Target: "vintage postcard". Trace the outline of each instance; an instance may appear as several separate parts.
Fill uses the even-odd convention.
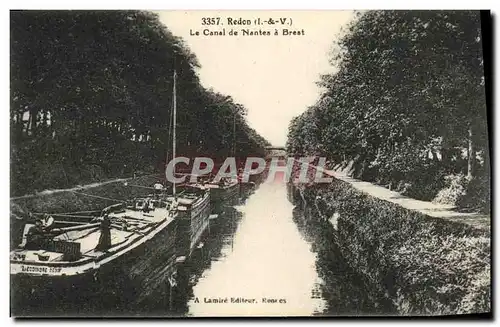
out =
[[[445,316],[468,315],[491,317],[490,156],[488,119],[491,108],[491,19],[488,11],[389,11],[167,11],[131,10],[14,10],[10,11],[10,314],[14,317],[246,317]]]

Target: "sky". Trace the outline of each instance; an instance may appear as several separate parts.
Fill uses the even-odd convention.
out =
[[[305,111],[307,107],[313,105],[319,97],[321,90],[316,84],[322,74],[333,71],[329,61],[329,53],[342,27],[355,17],[353,11],[222,11],[218,12],[202,11],[158,11],[160,19],[174,35],[182,37],[190,49],[196,55],[201,66],[198,72],[203,86],[231,96],[235,101],[245,106],[248,111],[247,119],[250,125],[273,145],[280,146],[285,145],[288,126],[291,119]],[[254,36],[228,36],[230,28],[239,31],[246,27],[252,30],[267,30],[274,32],[275,26],[228,26],[227,18],[237,19],[239,17],[253,21],[258,18],[262,20],[284,18],[291,19],[292,26],[283,27],[291,30],[304,31],[304,35]],[[198,31],[202,34],[205,27],[215,31],[226,28],[226,36],[199,36],[191,35]],[[224,26],[213,26],[202,25],[203,17],[219,17]]]

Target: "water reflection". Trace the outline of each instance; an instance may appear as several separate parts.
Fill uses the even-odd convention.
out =
[[[131,282],[116,278],[125,274],[118,272],[110,273],[108,280],[96,280],[88,283],[89,292],[97,296],[80,304],[68,304],[64,307],[44,309],[42,314],[63,315],[72,312],[85,315],[146,316],[287,316],[384,314],[395,313],[391,305],[377,295],[351,270],[345,265],[335,240],[335,230],[327,221],[320,217],[310,208],[299,205],[295,206],[285,184],[278,182],[260,184],[255,188],[244,191],[241,197],[218,205],[214,210],[220,216],[211,222],[210,229],[202,241],[203,245],[196,251],[179,272],[177,286],[170,289],[166,274],[159,270],[151,276],[155,281],[153,289],[140,291],[150,294],[147,300],[138,303],[134,299],[140,290],[131,289]]]
[[[382,294],[378,294],[376,290],[364,280],[346,264],[336,241],[336,232],[331,224],[317,213],[314,207],[305,205],[298,201],[293,211],[293,219],[304,238],[312,246],[312,250],[317,254],[316,270],[322,281],[319,290],[319,295],[327,302],[322,314],[328,316],[377,315],[397,314],[391,302],[386,299]],[[288,197],[293,203],[293,195]]]
[[[322,282],[315,269],[316,255],[311,251],[311,247],[302,237],[293,220],[293,205],[287,200],[285,184],[279,183],[263,183],[248,199],[244,205],[236,206],[230,214],[221,216],[221,233],[213,233],[217,245],[214,251],[210,250],[209,265],[199,276],[193,279],[192,294],[187,304],[188,315],[199,316],[244,316],[248,315],[273,316],[305,316],[321,312],[325,309],[325,302],[317,293]],[[212,303],[216,300],[223,302],[227,299],[227,303]],[[246,300],[254,303],[238,303]]]
[[[226,206],[208,240],[203,253],[190,263],[190,279],[186,286],[183,313],[188,316],[248,316],[375,315],[396,313],[391,304],[379,295],[345,264],[337,245],[335,231],[331,225],[312,210],[299,204],[295,206],[285,184],[276,182],[261,184],[245,202],[233,207]],[[239,303],[242,299],[251,301],[255,303]],[[264,303],[264,298],[277,301]]]

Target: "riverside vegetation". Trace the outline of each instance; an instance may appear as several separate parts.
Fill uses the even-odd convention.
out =
[[[178,155],[190,157],[206,155],[214,159],[229,156],[235,148],[235,156],[262,156],[268,142],[247,124],[245,107],[237,103],[229,96],[215,92],[202,86],[197,73],[200,64],[181,38],[174,36],[154,13],[139,11],[11,11],[11,99],[10,114],[11,136],[11,194],[20,195],[50,188],[61,188],[119,177],[132,176],[134,172],[147,173],[163,171],[169,156],[173,77],[173,70],[177,70],[177,135]]]
[[[334,233],[337,245],[345,263],[359,274],[373,294],[390,299],[396,313],[417,315],[426,314],[456,314],[489,312],[491,292],[490,239],[489,231],[477,229],[467,225],[430,217],[360,192],[346,182],[335,179],[331,184],[317,184],[307,187],[299,187],[296,191],[301,193],[301,199],[314,211],[314,215],[324,220],[336,220]]]
[[[414,198],[455,205],[459,210],[490,213],[490,180],[484,69],[480,16],[478,12],[460,11],[370,11],[358,15],[336,44],[332,62],[337,71],[320,79],[325,91],[319,101],[290,123],[287,145],[287,154],[297,156],[312,155],[328,157],[332,166],[352,166],[351,174],[356,178],[382,185]],[[300,184],[295,187],[300,200],[314,210],[316,216],[332,224],[337,245],[346,264],[360,275],[371,291],[390,300],[397,313],[405,315],[437,315],[491,312],[491,241],[489,229],[477,228],[458,222],[435,218],[361,192],[345,181],[334,179],[331,184]]]
[[[287,152],[292,155],[309,155],[326,156],[334,164],[352,165],[355,178],[383,185],[408,196],[423,200],[455,205],[463,210],[488,213],[490,209],[490,162],[487,127],[487,118],[484,70],[489,68],[483,60],[480,12],[468,11],[370,11],[359,15],[344,31],[334,46],[331,57],[333,73],[322,76],[319,83],[324,89],[318,102],[292,121],[289,127]]]

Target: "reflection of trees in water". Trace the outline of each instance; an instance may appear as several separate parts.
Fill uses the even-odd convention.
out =
[[[88,276],[82,276],[82,280],[77,281],[73,279],[58,283],[57,286],[52,286],[48,280],[45,285],[35,284],[31,287],[13,287],[17,291],[13,296],[12,308],[15,308],[15,315],[28,316],[105,316],[129,316],[137,306],[134,305],[138,293],[132,281],[125,278],[127,274],[122,271],[128,267],[113,266],[103,268],[107,270]],[[23,299],[17,303],[16,299]]]
[[[190,259],[179,273],[179,284],[176,290],[173,307],[173,314],[178,315],[185,315],[188,311],[188,302],[194,297],[193,286],[197,284],[205,270],[210,269],[212,262],[220,259],[223,255],[222,251],[225,245],[231,243],[236,232],[239,222],[243,215],[233,207],[236,205],[244,205],[251,194],[253,194],[256,188],[249,185],[242,185],[240,197],[224,201],[215,205],[212,212],[218,214],[218,218],[210,223],[210,232],[208,232],[202,241],[204,245],[202,248],[195,251]]]
[[[172,306],[169,302],[170,290],[168,277],[162,268],[152,271],[150,277],[155,281],[146,289],[139,289],[133,280],[125,278],[128,274],[122,270],[129,266],[113,265],[111,271],[101,272],[100,276],[83,283],[85,288],[71,289],[65,293],[65,300],[60,302],[61,292],[46,294],[28,294],[22,298],[31,299],[30,303],[15,305],[17,314],[23,315],[56,316],[146,316],[150,315],[159,316],[173,316],[182,315],[187,312],[187,303],[193,295],[192,287],[197,283],[204,270],[209,269],[212,261],[221,257],[224,245],[231,241],[242,216],[233,206],[242,205],[254,191],[254,187],[247,186],[242,188],[240,197],[217,204],[212,211],[220,216],[210,224],[210,232],[207,231],[203,241],[204,245],[202,249],[197,249],[179,272],[177,278],[178,285],[174,288]],[[147,294],[139,303],[139,294]],[[53,295],[54,301],[49,299]],[[21,288],[15,291],[22,292]],[[32,289],[26,289],[27,293]],[[52,305],[57,301],[58,305]]]
[[[360,276],[347,266],[340,252],[336,238],[336,232],[330,224],[314,212],[311,207],[307,207],[303,210],[297,206],[293,211],[293,220],[296,223],[301,234],[307,242],[311,244],[313,252],[317,254],[316,264],[316,268],[318,275],[323,282],[319,287],[320,294],[313,294],[312,297],[321,297],[326,301],[327,305],[324,311],[321,315],[352,315],[383,314],[394,313],[392,306],[388,301],[384,299],[379,295],[375,295],[365,283]],[[289,199],[294,198],[289,195]]]
[[[216,220],[210,227],[210,233],[206,235],[205,239],[203,240],[204,246],[196,251],[185,265],[183,269],[183,283],[178,285],[178,291],[176,295],[175,312],[179,314],[186,314],[188,311],[188,301],[194,297],[193,286],[197,284],[205,270],[210,269],[212,262],[217,261],[223,256],[223,248],[231,242],[237,229],[238,224],[243,215],[233,207],[229,206],[224,206],[219,209],[219,216]]]
[[[158,316],[180,316],[185,315],[188,311],[188,302],[194,296],[193,291],[193,286],[197,284],[203,273],[206,269],[210,269],[211,262],[222,256],[222,249],[227,242],[231,242],[239,222],[243,215],[234,208],[235,205],[243,205],[250,195],[254,192],[255,188],[250,186],[242,186],[240,196],[233,199],[229,199],[220,203],[216,203],[212,208],[212,212],[219,215],[217,219],[210,222],[210,226],[202,240],[203,247],[194,251],[192,255],[178,271],[177,278],[177,286],[172,289],[172,303],[169,303],[170,293],[170,287],[166,276],[157,276],[164,281],[156,284],[157,289],[151,290],[151,294],[150,298],[139,305],[133,306],[135,315],[146,315],[150,314]]]

